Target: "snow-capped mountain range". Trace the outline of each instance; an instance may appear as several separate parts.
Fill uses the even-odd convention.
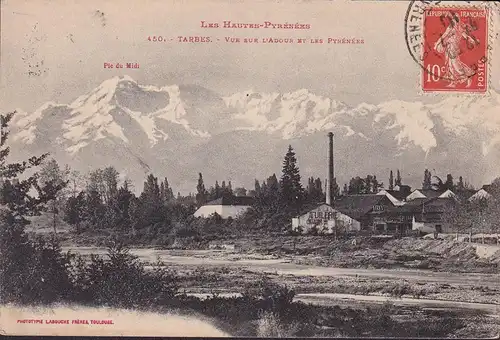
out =
[[[82,171],[111,164],[133,181],[140,191],[146,173],[152,172],[159,177],[168,176],[170,182],[182,192],[195,191],[197,172],[202,172],[208,185],[217,180],[231,180],[237,185],[252,188],[254,178],[262,179],[280,170],[280,163],[289,143],[295,148],[303,177],[326,177],[326,131],[335,132],[336,174],[341,184],[356,175],[376,174],[382,181],[387,182],[388,170],[399,168],[409,184],[419,185],[425,167],[436,170],[438,175],[445,176],[448,171],[478,185],[500,175],[500,94],[494,92],[487,96],[451,96],[433,104],[394,100],[374,105],[365,103],[352,107],[335,99],[316,95],[305,88],[289,93],[259,93],[251,90],[224,97],[206,88],[192,85],[174,85],[159,87],[141,85],[128,76],[106,79],[98,87],[69,104],[47,103],[30,113],[18,110],[11,125],[12,154],[20,157],[50,151],[57,160]]]

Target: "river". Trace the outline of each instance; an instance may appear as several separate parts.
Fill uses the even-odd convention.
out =
[[[291,257],[275,258],[268,256],[237,253],[233,251],[217,250],[179,250],[140,248],[135,248],[129,251],[143,261],[152,263],[159,259],[165,263],[186,266],[234,266],[257,272],[284,275],[307,276],[320,276],[343,277],[350,276],[410,280],[416,280],[422,282],[456,284],[466,284],[494,287],[500,287],[500,274],[461,273],[437,272],[415,269],[410,270],[402,269],[372,269],[323,267],[312,265],[300,265],[291,263]],[[98,254],[102,255],[106,253],[106,248],[88,247],[64,247],[62,251],[70,251],[83,255]]]

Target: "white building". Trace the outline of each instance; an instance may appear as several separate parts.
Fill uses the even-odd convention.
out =
[[[292,219],[292,231],[299,232],[303,234],[311,233],[314,229],[319,234],[332,234],[336,232],[340,233],[344,232],[357,231],[361,230],[361,223],[335,209],[326,203],[325,202],[307,213]]]
[[[217,199],[207,203],[199,208],[194,214],[195,217],[200,217],[207,218],[216,213],[224,219],[230,218],[235,218],[239,216],[245,212],[250,208],[253,203],[253,197],[242,197],[234,196],[232,197],[225,197]]]

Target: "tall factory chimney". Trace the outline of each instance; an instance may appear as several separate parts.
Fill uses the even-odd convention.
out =
[[[326,204],[332,205],[333,203],[333,190],[334,172],[334,168],[333,147],[333,138],[334,134],[331,132],[328,133],[329,142],[329,146],[328,157],[329,161],[328,168],[328,178],[327,182],[326,199]]]

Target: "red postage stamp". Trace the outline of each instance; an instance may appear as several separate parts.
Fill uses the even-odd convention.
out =
[[[422,77],[422,88],[424,92],[444,92],[448,91],[455,92],[486,92],[488,85],[488,9],[469,8],[433,7],[425,10],[423,30],[424,35],[422,60],[423,64]]]

